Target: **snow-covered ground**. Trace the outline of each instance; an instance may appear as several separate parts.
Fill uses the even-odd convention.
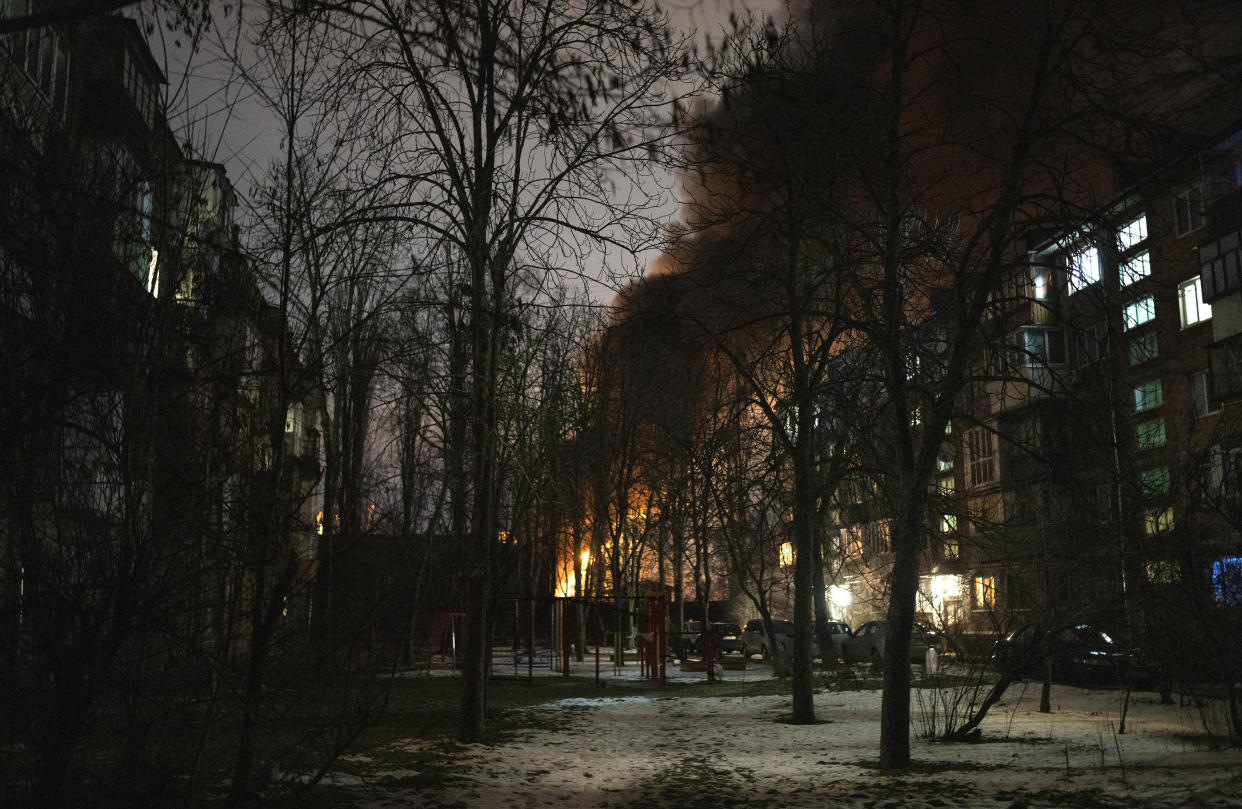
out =
[[[816,696],[817,725],[789,725],[790,698],[771,696],[698,697],[624,697],[572,701],[531,709],[556,716],[519,740],[499,746],[471,746],[455,754],[455,783],[434,793],[398,785],[372,792],[369,807],[447,806],[484,807],[809,807],[1001,807],[1008,809],[1050,807],[1242,807],[1242,750],[1213,750],[1204,725],[1223,730],[1219,704],[1159,706],[1157,695],[1142,691],[1131,694],[1124,735],[1119,734],[1123,692],[1053,685],[1051,714],[1038,713],[1039,685],[1019,682],[988,715],[980,744],[937,744],[918,739],[919,719],[912,728],[914,767],[905,774],[878,771],[880,690],[825,690]],[[771,677],[766,665],[754,664],[745,672],[724,672],[731,682]],[[670,670],[675,679],[703,679],[703,674]],[[617,679],[636,677],[638,666],[627,666]],[[916,716],[929,694],[911,702]],[[603,673],[614,679],[610,664]]]

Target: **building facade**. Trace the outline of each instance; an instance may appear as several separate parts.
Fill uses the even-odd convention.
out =
[[[35,669],[58,661],[74,669],[60,679],[66,689],[85,682],[91,667],[150,631],[157,613],[166,645],[172,635],[221,651],[220,660],[244,651],[258,582],[270,574],[287,578],[282,617],[309,619],[314,560],[319,445],[309,412],[318,400],[297,363],[279,310],[264,299],[255,273],[236,242],[234,193],[222,166],[186,157],[164,118],[160,98],[165,81],[136,22],[119,15],[29,28],[0,38],[0,165],[6,180],[0,191],[0,326],[4,480],[0,492],[0,589],[3,625],[1,658]],[[0,5],[7,14],[26,14],[45,5],[22,2]]]

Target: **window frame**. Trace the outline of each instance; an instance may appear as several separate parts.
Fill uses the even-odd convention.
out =
[[[1154,321],[1156,317],[1155,299],[1153,295],[1147,295],[1133,300],[1125,305],[1123,312],[1123,331],[1128,331]]]
[[[1168,466],[1158,466],[1140,470],[1139,477],[1140,488],[1144,496],[1153,497],[1169,494],[1171,486],[1170,474]]]
[[[975,575],[972,580],[972,602],[975,610],[994,610],[996,606],[996,577],[992,575]]]
[[[1153,360],[1159,357],[1159,343],[1158,332],[1154,330],[1143,330],[1129,338],[1127,346],[1129,365],[1133,367]]]
[[[1135,424],[1135,437],[1137,449],[1141,451],[1160,448],[1166,445],[1168,440],[1166,424],[1163,417],[1145,419]]]
[[[996,444],[996,435],[986,427],[977,427],[966,431],[964,438],[964,453],[968,487],[972,488],[996,482],[998,478]]]
[[[1140,383],[1133,387],[1134,407],[1134,413],[1144,413],[1163,406],[1163,387],[1162,380],[1158,377]]]
[[[1119,265],[1119,283],[1123,289],[1151,276],[1150,255],[1149,250],[1143,249],[1120,260]]]
[[[1118,251],[1124,254],[1135,249],[1148,239],[1148,230],[1146,212],[1141,210],[1135,217],[1124,223],[1116,231]]]
[[[1220,401],[1213,398],[1210,372],[1207,368],[1200,371],[1191,373],[1189,379],[1193,413],[1196,418],[1202,418],[1219,413],[1222,409]]]
[[[1067,254],[1066,262],[1067,292],[1071,295],[1086,289],[1099,282],[1102,277],[1102,272],[1099,248],[1093,244],[1087,243],[1073,247]]]
[[[1202,274],[1178,283],[1178,299],[1180,323],[1183,330],[1193,327],[1207,321],[1212,318],[1212,307],[1203,299]],[[1193,288],[1193,301],[1189,293]],[[1189,306],[1193,306],[1194,311],[1191,313]],[[1192,313],[1195,318],[1191,321]]]
[[[1173,194],[1173,216],[1175,232],[1178,237],[1184,237],[1202,228],[1206,223],[1205,206],[1201,181],[1189,185],[1182,190]]]

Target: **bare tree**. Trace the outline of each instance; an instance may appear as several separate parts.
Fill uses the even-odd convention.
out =
[[[533,3],[465,2],[400,4],[381,0],[333,6],[358,37],[358,64],[375,117],[365,123],[380,138],[396,145],[393,162],[375,176],[386,201],[372,212],[415,223],[428,243],[451,245],[468,270],[462,286],[469,348],[467,369],[467,442],[454,448],[469,456],[470,506],[466,530],[474,566],[463,574],[468,599],[460,738],[477,742],[484,732],[489,611],[496,568],[498,519],[496,482],[500,359],[514,332],[517,301],[514,280],[518,273],[574,273],[588,243],[629,246],[647,201],[639,185],[624,184],[622,196],[607,194],[644,163],[666,130],[660,119],[665,83],[676,75],[682,56],[662,17],[646,6],[621,7],[591,0],[558,7]]]

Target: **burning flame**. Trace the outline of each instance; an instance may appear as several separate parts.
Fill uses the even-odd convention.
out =
[[[568,557],[563,560],[561,568],[558,572],[556,592],[557,597],[570,597],[575,595],[577,584],[572,557]],[[581,553],[581,560],[580,569],[585,571],[589,565],[590,551],[586,550]]]

